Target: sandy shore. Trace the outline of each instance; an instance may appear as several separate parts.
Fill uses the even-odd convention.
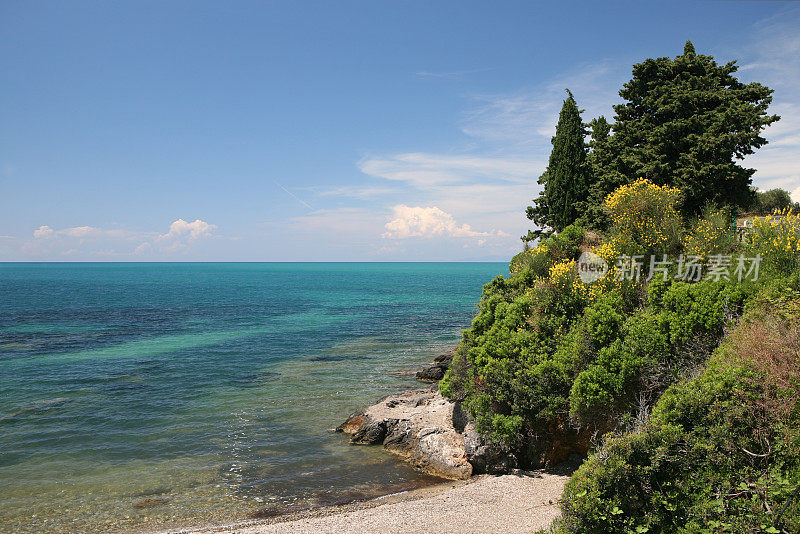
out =
[[[303,515],[257,523],[226,526],[187,531],[199,534],[235,533],[244,534],[310,534],[351,532],[356,533],[460,533],[524,533],[547,527],[558,514],[557,501],[569,476],[566,470],[520,472],[510,475],[496,476],[484,475],[474,477],[466,481],[454,482],[361,503],[307,512]]]

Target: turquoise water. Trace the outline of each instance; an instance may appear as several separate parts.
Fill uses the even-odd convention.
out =
[[[431,481],[377,448],[349,446],[343,436],[331,432],[349,413],[385,394],[421,384],[413,380],[413,370],[455,343],[473,315],[482,284],[507,269],[506,264],[478,263],[186,264],[67,264],[0,264],[0,532],[148,531],[183,525],[222,523],[393,491]]]

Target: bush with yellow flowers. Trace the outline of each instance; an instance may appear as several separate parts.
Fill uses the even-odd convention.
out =
[[[643,248],[645,254],[672,252],[680,242],[681,226],[681,218],[677,209],[680,198],[680,189],[667,186],[659,186],[646,179],[641,178],[630,184],[622,186],[606,197],[604,206],[613,223],[615,233],[628,238]]]
[[[576,260],[569,260],[563,261],[552,266],[549,271],[549,281],[555,289],[565,292],[578,292],[581,283],[578,277],[576,269]]]
[[[762,258],[762,269],[778,273],[784,273],[797,269],[800,264],[800,213],[794,213],[791,208],[775,211],[773,215],[768,217],[761,217],[754,219],[751,233],[747,237],[747,248],[749,255],[754,256],[759,253]]]
[[[732,254],[738,250],[740,246],[733,223],[733,219],[729,209],[708,209],[700,220],[696,222],[692,230],[686,237],[684,241],[684,250],[686,254],[700,256],[706,260],[710,255],[721,254]]]

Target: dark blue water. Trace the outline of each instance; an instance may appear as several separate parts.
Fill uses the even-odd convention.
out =
[[[389,392],[417,386],[409,372],[453,344],[472,317],[482,284],[506,270],[506,264],[335,263],[331,264],[122,264],[0,264],[0,488],[0,531],[148,530],[166,526],[231,521],[252,515],[336,501],[343,494],[371,494],[425,481],[423,477],[375,448],[353,447],[331,430],[352,411]]]

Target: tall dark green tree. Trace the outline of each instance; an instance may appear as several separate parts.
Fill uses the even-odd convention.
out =
[[[768,142],[761,135],[762,129],[780,118],[767,112],[773,90],[759,83],[742,83],[734,75],[738,69],[734,61],[719,66],[712,56],[697,54],[691,42],[687,41],[683,54],[673,58],[648,59],[633,66],[633,78],[618,92],[626,102],[613,106],[616,114],[612,134],[595,147],[590,205],[599,206],[606,195],[621,185],[642,177],[661,185],[678,186],[683,192],[685,214],[699,214],[707,204],[748,207],[752,202],[751,177],[755,171],[741,166],[738,161]],[[602,221],[595,220],[596,225],[602,226]]]
[[[608,122],[603,115],[593,120],[588,124],[590,133],[589,150],[587,158],[587,170],[589,178],[589,197],[582,215],[578,219],[579,224],[589,227],[598,227],[597,221],[603,221],[606,216],[601,202],[594,201],[592,197],[593,191],[596,187],[593,180],[602,173],[603,169],[609,166],[612,156],[612,152],[605,149],[605,145],[609,143],[612,126]]]
[[[559,232],[577,220],[584,209],[589,190],[586,160],[588,148],[585,139],[587,133],[581,118],[581,113],[571,92],[567,89],[568,97],[563,103],[556,129],[556,134],[551,141],[553,146],[549,159],[548,166],[537,182],[543,186],[538,198],[534,199],[534,205],[527,208],[526,214],[539,228],[522,239],[531,238],[553,231]]]

